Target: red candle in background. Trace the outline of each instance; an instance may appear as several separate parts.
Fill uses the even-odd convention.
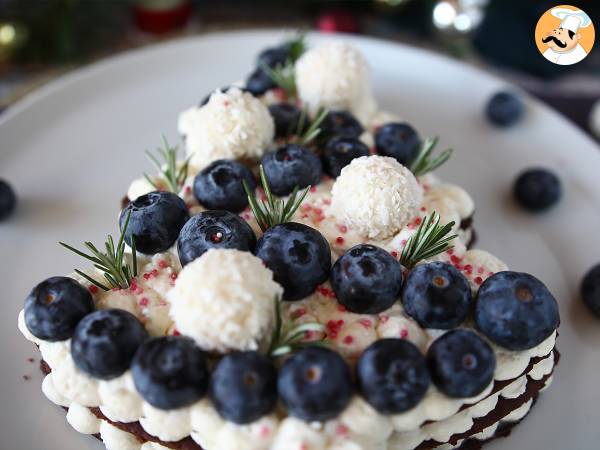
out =
[[[139,28],[144,31],[157,34],[169,32],[184,27],[191,15],[192,7],[190,0],[137,0],[133,6],[133,11],[135,20]]]
[[[358,22],[355,14],[348,10],[338,9],[330,10],[324,12],[317,17],[316,27],[319,31],[326,32],[334,32],[357,33],[359,30]]]

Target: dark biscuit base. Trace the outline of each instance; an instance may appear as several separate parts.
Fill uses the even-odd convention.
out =
[[[488,415],[475,419],[472,427],[467,432],[453,435],[448,442],[455,446],[461,439],[466,439],[465,443],[461,446],[461,450],[475,450],[480,448],[484,443],[499,437],[508,436],[511,428],[520,422],[510,423],[498,428],[494,436],[484,442],[468,438],[497,422],[531,399],[537,398],[539,391],[544,387],[546,380],[554,373],[552,372],[539,380],[534,380],[529,377],[525,393],[515,399],[507,399],[500,397],[496,406]],[[103,415],[99,408],[90,408],[91,412],[97,417],[124,431],[134,435],[140,443],[154,442],[175,450],[203,450],[191,437],[175,442],[164,442],[146,432],[139,422],[123,423],[111,421]],[[422,443],[414,450],[432,450],[445,443],[430,440]],[[516,378],[510,380],[496,381],[490,395],[499,391],[513,382]],[[535,364],[551,355],[532,358],[524,373],[529,372]],[[43,359],[39,365],[43,373],[48,374],[51,370]],[[558,364],[560,353],[554,348],[554,365]],[[471,406],[464,405],[461,410]]]

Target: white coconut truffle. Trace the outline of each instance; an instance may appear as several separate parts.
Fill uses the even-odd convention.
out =
[[[264,266],[261,260],[250,253],[231,249],[211,249],[197,259],[185,266],[179,275],[174,287],[168,294],[168,298],[171,303],[170,313],[179,332],[195,339],[203,350],[223,352],[230,350],[255,350],[267,347],[275,325],[275,306],[274,299],[283,293],[282,287],[274,281],[272,272]]]
[[[423,195],[422,190],[413,174],[393,158],[374,155],[355,159],[341,171],[332,188],[332,199],[331,210],[342,221],[358,233],[370,239],[384,239],[392,236],[411,221],[421,204]]]
[[[234,87],[225,92],[217,91],[212,94],[207,104],[201,107],[193,107],[181,113],[179,117],[178,126],[179,132],[185,137],[186,151],[190,158],[190,164],[194,169],[199,170],[214,161],[221,158],[240,159],[254,161],[259,159],[272,143],[274,136],[274,122],[265,105],[251,94]]]
[[[371,91],[369,76],[369,67],[363,55],[356,49],[346,43],[338,41],[333,41],[309,50],[297,61],[295,68],[296,83],[300,99],[308,106],[309,110],[313,113],[320,107],[336,110],[350,110],[362,123],[367,123],[376,109],[376,104]]]

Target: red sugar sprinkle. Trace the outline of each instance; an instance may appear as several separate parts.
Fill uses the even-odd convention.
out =
[[[304,203],[306,204],[302,204],[301,209],[303,211],[310,211],[312,208],[310,204]]]
[[[446,253],[450,255],[452,255],[454,253],[454,249],[453,248],[449,248],[451,249],[448,249]]]
[[[464,270],[467,272],[471,272],[473,269],[472,265],[468,264],[467,263],[464,267]]]
[[[344,243],[344,238],[340,236],[339,235],[336,239],[336,243],[340,245]]]
[[[227,107],[231,104],[230,103],[228,100],[225,100],[223,103],[224,106]]]
[[[398,253],[396,251],[392,251],[390,252],[391,256],[394,256],[392,257],[396,258],[398,257]]]
[[[414,223],[409,223],[407,226],[407,228],[411,230],[415,228],[415,227]]]
[[[349,430],[345,425],[341,424],[339,424],[336,428],[336,434],[340,436],[343,436],[348,434]]]
[[[349,345],[350,345],[354,342],[354,338],[352,336],[348,335],[343,340],[344,344]]]
[[[263,425],[260,429],[260,431],[259,432],[261,437],[264,438],[268,437],[270,435],[271,431],[270,427]]]
[[[307,214],[303,214],[301,217],[304,219],[308,218],[308,215]]]
[[[401,245],[404,245],[402,246],[406,245],[407,241],[408,240],[405,239],[401,240]]]
[[[315,221],[318,222],[322,222],[325,218],[324,216],[320,216],[316,218]]]
[[[164,268],[168,267],[168,263],[166,261],[162,260],[158,262],[158,264],[160,268]]]
[[[304,308],[300,308],[291,312],[291,318],[294,319],[301,317],[306,314],[306,309]]]
[[[488,272],[488,277],[492,276],[493,274],[494,276],[494,272],[490,272],[492,271]]]
[[[185,188],[185,192],[188,194],[190,194],[192,192],[192,188],[190,186],[186,186]]]
[[[172,280],[176,280],[178,276],[178,274],[176,273],[172,273],[170,277]]]
[[[386,323],[389,319],[389,316],[387,315],[381,315],[379,319],[382,324]]]
[[[182,334],[176,329],[173,330],[173,335],[176,336],[178,336]]]
[[[317,190],[316,186],[311,186],[310,191],[311,192],[313,193],[317,191]]]
[[[151,272],[152,276],[156,276],[155,277],[159,275],[159,273],[157,269],[153,269]]]
[[[460,261],[460,257],[459,259],[456,255],[452,255],[451,258],[451,262],[454,264],[458,264]]]
[[[314,208],[314,212],[318,215],[322,215],[323,211],[321,208]]]
[[[88,289],[92,294],[94,294],[98,293],[99,290],[97,286],[93,285],[90,285]]]
[[[362,318],[364,319],[360,319],[359,322],[362,326],[368,329],[372,326],[372,322],[370,319]]]
[[[426,206],[425,208],[424,206],[420,208],[420,211],[425,212],[426,210]]]
[[[149,304],[149,300],[145,297],[144,296],[141,300],[140,298],[139,304],[142,306],[147,306]]]
[[[400,337],[403,339],[406,339],[408,336],[408,331],[406,329],[402,329],[400,333]]]
[[[348,229],[346,225],[339,225],[339,227],[338,227],[340,232],[343,233],[347,233]]]
[[[419,217],[417,217],[414,222],[416,226],[417,225],[420,225],[422,221],[423,220]]]
[[[481,277],[479,276],[477,276],[474,280],[476,284],[481,285],[483,281]]]
[[[479,274],[483,274],[485,270],[484,267],[479,267],[477,271]]]
[[[337,307],[338,311],[342,312],[346,312],[347,310],[345,306],[341,304],[337,304],[339,305]]]
[[[331,204],[331,199],[327,198],[323,200],[324,204],[329,205]]]

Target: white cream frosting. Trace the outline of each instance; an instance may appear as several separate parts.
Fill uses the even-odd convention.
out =
[[[397,162],[394,158],[372,155],[354,159],[350,164],[343,168],[340,175],[333,184],[331,204],[332,213],[336,215],[361,235],[371,239],[385,239],[395,234],[415,217],[422,202],[422,190],[413,174],[408,169]]]
[[[234,87],[225,92],[217,91],[212,94],[207,104],[200,107],[193,107],[181,113],[178,122],[178,130],[185,138],[186,151],[190,159],[190,165],[195,169],[200,170],[215,160],[223,158],[242,159],[255,161],[259,159],[272,143],[274,136],[274,122],[266,106],[258,99],[249,93],[242,91],[238,88]]]
[[[102,420],[97,418],[87,407],[80,405],[76,403],[72,403],[69,407],[66,417],[68,423],[78,432],[84,434],[95,434],[99,433]]]
[[[255,350],[268,346],[275,323],[275,299],[282,295],[283,289],[274,281],[272,272],[264,266],[261,260],[250,253],[237,250],[221,250],[211,249],[185,267],[179,275],[174,287],[167,296],[171,304],[170,313],[179,331],[184,334],[193,337],[202,349],[222,352],[233,349],[240,350]]]
[[[320,106],[333,110],[349,110],[362,122],[367,123],[376,110],[376,102],[371,92],[369,68],[364,56],[356,49],[344,42],[334,41],[319,46],[309,50],[298,60],[295,66],[295,77],[299,96],[313,114]]]

